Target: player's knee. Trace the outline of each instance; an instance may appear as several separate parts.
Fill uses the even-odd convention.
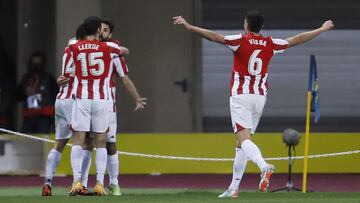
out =
[[[57,151],[61,153],[62,153],[62,152],[65,147],[67,143],[68,139],[64,140],[56,140],[53,148]]]
[[[93,151],[94,147],[94,141],[90,136],[86,136],[86,137],[83,147],[84,150]]]
[[[108,143],[107,141],[106,146],[108,156],[109,155],[113,155],[117,153],[117,151],[116,144],[114,143]]]
[[[83,132],[75,132],[72,138],[73,142],[73,145],[78,145],[82,146],[84,144],[85,138],[85,133]]]
[[[241,144],[246,140],[251,140],[251,138],[250,131],[247,129],[246,129],[236,132],[236,143],[237,147],[241,147]]]
[[[94,147],[94,144],[93,143],[89,143],[85,142],[85,144],[83,146],[83,150],[93,151]]]
[[[95,142],[96,148],[106,148],[106,136],[104,135],[97,135],[95,139]]]

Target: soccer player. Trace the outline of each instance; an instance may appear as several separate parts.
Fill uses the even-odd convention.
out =
[[[244,23],[245,34],[231,35],[224,36],[215,32],[189,24],[183,17],[177,16],[172,19],[174,24],[182,25],[188,30],[199,35],[204,38],[227,46],[233,53],[234,58],[233,67],[230,85],[230,109],[233,128],[236,138],[237,145],[234,162],[233,173],[233,178],[228,190],[221,194],[218,198],[237,198],[239,185],[246,166],[247,158],[253,161],[261,169],[261,179],[259,185],[259,190],[264,192],[268,188],[270,177],[274,170],[274,166],[265,161],[258,147],[251,140],[251,135],[255,133],[256,128],[259,122],[265,103],[268,90],[268,85],[267,81],[268,75],[268,65],[274,54],[281,53],[286,49],[311,40],[319,35],[323,32],[327,31],[334,27],[333,21],[327,21],[319,28],[312,31],[302,33],[285,40],[262,36],[260,32],[263,27],[264,21],[263,15],[258,11],[247,11]]]
[[[67,46],[64,51],[62,66],[62,74],[57,80],[58,84],[61,86],[55,102],[55,142],[53,148],[49,153],[47,159],[45,170],[44,185],[42,189],[42,196],[52,196],[52,179],[61,157],[61,154],[69,139],[72,135],[72,132],[70,128],[71,114],[72,107],[73,101],[71,93],[72,92],[74,71],[75,69],[70,50],[68,46]],[[82,39],[85,35],[83,31],[82,25],[79,25],[76,31],[76,39]],[[71,39],[68,44],[69,45],[73,44],[77,41],[74,39]]]
[[[109,130],[107,133],[106,147],[108,156],[107,157],[107,166],[109,174],[110,181],[109,188],[109,194],[117,196],[121,195],[120,188],[118,183],[119,167],[119,162],[117,150],[116,145],[116,139],[117,121],[115,99],[116,91],[116,87],[115,78],[117,77],[121,78],[121,80],[125,88],[133,98],[135,102],[135,111],[143,109],[146,104],[146,98],[142,98],[139,94],[135,86],[128,76],[128,69],[126,65],[124,57],[113,54],[115,68],[111,75],[110,85],[111,89],[111,99],[113,103],[113,107],[111,113]],[[87,139],[84,148],[84,156],[82,170],[82,182],[84,186],[87,186],[88,176],[90,166],[91,158],[92,145],[93,141],[91,139]],[[107,20],[102,20],[101,33],[100,37],[102,41],[114,42],[120,46],[120,42],[111,38],[114,28],[114,26],[111,21]],[[129,51],[122,51],[122,55],[129,54]],[[81,193],[86,194],[87,192],[85,187]]]
[[[73,176],[74,180],[71,188],[68,194],[75,195],[84,188],[81,182],[81,164],[83,155],[82,150],[82,146],[84,143],[86,132],[92,132],[95,134],[96,158],[96,178],[97,182],[94,188],[95,195],[107,195],[103,185],[107,154],[106,147],[106,132],[109,126],[110,109],[112,105],[109,101],[111,93],[109,86],[112,62],[111,53],[121,54],[119,46],[113,43],[107,43],[99,41],[101,25],[101,21],[98,17],[92,16],[85,19],[83,24],[86,35],[85,40],[81,40],[69,47],[72,54],[75,65],[74,87],[72,92],[75,99],[72,110],[71,125],[74,131],[73,140],[73,145],[71,151],[71,164],[73,171]]]
[[[71,129],[69,128],[71,119],[72,100],[72,90],[74,79],[75,69],[69,46],[74,44],[85,37],[85,33],[82,24],[77,27],[76,33],[76,37],[69,40],[68,46],[65,49],[63,57],[62,74],[58,77],[57,82],[60,88],[55,104],[55,128],[56,126],[55,143],[53,149],[49,152],[46,164],[45,171],[45,181],[44,185],[42,189],[42,196],[52,196],[52,179],[61,157],[61,154],[69,139],[72,135]],[[120,46],[120,54],[125,55],[129,53],[128,49],[126,47]]]

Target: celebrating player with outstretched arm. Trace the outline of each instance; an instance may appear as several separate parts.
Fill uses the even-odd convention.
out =
[[[237,198],[239,185],[245,169],[248,158],[258,165],[261,171],[261,179],[259,185],[259,191],[266,191],[269,185],[270,177],[274,170],[274,166],[266,162],[262,156],[260,149],[251,140],[251,134],[254,134],[259,121],[266,101],[266,97],[268,90],[268,66],[270,61],[274,54],[281,53],[286,49],[311,40],[319,35],[323,32],[327,31],[334,27],[332,21],[327,21],[319,28],[312,31],[302,33],[284,40],[282,39],[274,39],[270,37],[265,37],[260,34],[264,21],[263,15],[257,11],[248,11],[244,21],[244,26],[245,34],[231,35],[224,36],[213,31],[205,29],[189,24],[185,19],[180,16],[174,17],[173,24],[183,25],[186,29],[199,35],[204,38],[224,45],[231,49],[233,53],[233,67],[230,85],[230,106],[231,118],[234,132],[236,136],[237,145],[234,162],[233,173],[233,178],[228,190],[221,194],[218,198]]]

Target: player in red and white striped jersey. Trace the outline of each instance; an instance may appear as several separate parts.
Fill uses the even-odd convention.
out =
[[[45,170],[44,183],[42,190],[42,196],[52,196],[52,179],[61,157],[61,154],[69,139],[72,135],[72,130],[70,129],[71,113],[73,101],[71,93],[75,68],[74,65],[69,47],[70,45],[74,44],[78,40],[70,39],[67,47],[65,48],[62,63],[62,75],[56,80],[60,86],[59,92],[56,98],[55,105],[55,141],[53,149],[49,153],[47,159]],[[76,39],[81,39],[85,36],[82,29],[82,25],[79,25],[76,31]]]
[[[65,48],[62,63],[62,73],[57,80],[58,85],[59,84],[60,88],[59,92],[56,98],[55,107],[55,124],[56,128],[55,141],[54,148],[49,152],[46,164],[45,171],[45,182],[42,191],[42,196],[52,196],[52,187],[51,189],[52,179],[53,175],[58,165],[63,150],[72,134],[70,127],[71,117],[71,113],[73,101],[72,94],[72,90],[74,79],[75,69],[71,51],[70,52],[69,46],[73,45],[79,40],[84,38],[85,34],[83,30],[82,24],[77,27],[76,33],[76,38],[69,39],[68,46]],[[128,54],[128,50],[126,47],[120,46],[120,53],[124,55]]]
[[[113,104],[113,108],[110,117],[110,123],[109,130],[107,133],[107,142],[106,146],[108,155],[107,158],[107,166],[109,174],[109,191],[111,195],[121,195],[120,188],[118,183],[119,167],[119,162],[117,150],[116,145],[116,140],[117,120],[115,100],[116,96],[116,84],[115,80],[117,77],[120,78],[125,88],[130,94],[133,98],[135,102],[135,111],[143,109],[146,104],[146,98],[142,98],[139,94],[135,86],[130,79],[128,75],[128,69],[124,57],[112,53],[114,68],[111,74],[110,86],[111,88],[111,100]],[[91,162],[92,140],[87,139],[84,148],[84,156],[82,170],[82,182],[84,186],[87,186],[87,182],[89,170]],[[112,23],[107,20],[103,20],[102,25],[101,39],[104,41],[117,43],[120,47],[120,42],[111,38],[114,27]],[[126,50],[122,52],[122,55],[126,55],[130,53]]]
[[[74,182],[68,194],[72,195],[76,194],[83,189],[81,178],[82,146],[85,139],[85,133],[90,131],[95,134],[96,156],[96,160],[97,182],[94,189],[94,193],[98,195],[105,195],[106,193],[103,186],[103,182],[106,165],[106,158],[107,154],[106,147],[106,132],[109,126],[109,116],[111,108],[111,103],[109,102],[110,94],[110,88],[109,86],[112,62],[111,53],[121,54],[118,45],[111,43],[100,42],[99,40],[101,25],[101,21],[98,17],[92,16],[85,19],[83,24],[86,35],[85,39],[79,41],[75,44],[69,47],[75,64],[75,70],[74,85],[72,93],[75,99],[72,110],[71,125],[74,131],[73,140],[73,144],[71,152],[71,163],[73,170]]]
[[[291,37],[285,40],[262,36],[259,31],[263,28],[264,17],[259,11],[249,11],[246,15],[244,23],[245,34],[232,35],[224,36],[215,32],[191,25],[184,19],[180,16],[174,17],[174,24],[181,24],[188,30],[197,34],[204,38],[224,45],[230,48],[233,53],[233,67],[230,85],[230,108],[233,127],[237,140],[237,147],[234,161],[233,178],[228,190],[219,196],[219,198],[238,197],[238,189],[246,164],[248,158],[257,164],[262,173],[259,185],[259,190],[264,191],[268,188],[270,177],[274,169],[272,165],[265,162],[259,149],[251,140],[251,134],[254,134],[262,113],[263,108],[265,104],[268,87],[267,79],[268,77],[268,66],[270,61],[274,54],[283,52],[286,49],[308,41],[329,30],[334,26],[332,21],[326,21],[320,28]]]

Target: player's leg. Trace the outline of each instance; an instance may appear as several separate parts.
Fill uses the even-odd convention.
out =
[[[255,98],[256,96],[254,109],[253,113],[253,117],[252,121],[253,123],[253,127],[251,130],[251,135],[254,135],[255,132],[260,120],[262,113],[264,107],[266,102],[266,97],[264,96],[258,95],[254,95]],[[269,164],[268,165],[265,169],[262,170],[261,178],[259,184],[259,191],[263,192],[266,191],[269,186],[270,180],[270,178],[275,169],[275,168],[273,165]]]
[[[89,133],[86,134],[85,142],[83,146],[83,153],[82,170],[82,182],[83,186],[87,188],[88,186],[88,180],[89,172],[91,164],[91,158],[92,152],[94,148],[94,139]]]
[[[242,130],[237,132],[236,135],[238,142],[239,144],[240,142],[240,146],[245,153],[247,157],[251,160],[258,166],[261,171],[264,171],[267,167],[268,165],[263,158],[260,150],[255,143],[254,144],[251,140],[250,130],[248,129],[244,129]]]
[[[92,104],[91,100],[75,99],[72,110],[71,125],[74,131],[73,136],[73,145],[71,149],[71,164],[73,172],[73,184],[69,192],[69,195],[75,195],[83,189],[81,181],[81,165],[83,156],[82,151],[82,147],[85,140],[86,132],[90,131],[91,117],[91,108]]]
[[[85,132],[79,131],[81,132],[74,132],[73,139],[73,144],[71,150],[71,157],[70,155],[71,161],[71,165],[73,173],[73,183],[71,188],[69,192],[69,195],[75,195],[84,188],[81,182],[81,173],[82,153],[82,146],[84,142],[85,138]]]
[[[95,156],[96,168],[96,180],[97,182],[94,189],[94,193],[97,195],[106,195],[106,192],[104,188],[104,176],[106,168],[107,158],[106,141],[107,137],[105,132],[108,130],[109,126],[110,109],[110,105],[109,101],[105,100],[100,100],[93,103],[92,108],[92,113],[91,122],[92,130],[95,134],[96,158]]]
[[[237,140],[237,146],[235,149],[235,156],[233,166],[233,175],[232,180],[228,189],[217,197],[221,198],[237,198],[238,194],[239,186],[243,176],[246,167],[247,159],[245,152],[241,148],[239,143]],[[238,132],[240,130],[244,129],[243,125],[250,128],[252,124],[247,120],[251,115],[251,111],[249,111],[248,103],[241,100],[240,96],[230,97],[230,109],[232,122],[234,133]]]
[[[96,185],[94,189],[94,193],[98,195],[106,195],[106,193],[104,187],[104,176],[106,168],[107,159],[106,140],[106,134],[104,133],[96,133],[95,137],[96,155],[95,159],[96,165]]]
[[[61,156],[61,154],[66,145],[68,141],[68,139],[58,139],[60,140],[55,140],[54,147],[50,151],[47,158],[45,173],[45,184],[47,184],[51,185],[52,183],[53,174],[54,174],[57,167],[59,163]]]
[[[236,102],[237,103],[242,105],[247,103],[247,108],[251,114],[249,115],[245,114],[239,110],[238,119],[239,123],[238,130],[235,134],[237,139],[238,145],[244,152],[248,158],[254,162],[258,166],[262,173],[262,177],[265,174],[271,174],[273,170],[273,166],[265,162],[264,158],[263,158],[260,150],[256,144],[251,141],[251,135],[250,130],[257,128],[254,126],[253,117],[255,113],[261,117],[261,113],[263,108],[265,104],[266,98],[261,95],[262,99],[254,95],[241,95]],[[261,100],[262,105],[257,105],[257,99]],[[266,187],[262,188],[258,188],[262,191],[264,191],[268,188]],[[245,123],[242,126],[241,123]],[[246,117],[243,116],[246,115]]]
[[[107,164],[109,175],[110,180],[109,181],[109,191],[111,195],[118,196],[122,195],[118,181],[119,171],[119,159],[116,146],[116,143],[111,143],[107,142]]]
[[[72,132],[70,128],[69,129],[70,118],[69,114],[71,113],[72,103],[68,102],[65,100],[56,100],[55,107],[55,126],[56,130],[55,135],[55,141],[53,149],[49,153],[47,158],[45,170],[44,185],[42,189],[42,196],[52,196],[52,191],[51,191],[53,175],[59,163],[61,156],[61,154],[67,143],[69,138],[72,136]]]
[[[67,143],[68,139],[64,139],[60,140],[55,140],[54,146],[49,153],[47,157],[46,165],[45,170],[44,185],[42,189],[42,196],[51,196],[52,194],[52,182],[53,176],[58,165],[61,157],[61,154],[63,150]]]
[[[242,150],[242,149],[237,147],[235,150],[235,156],[233,166],[233,171],[232,180],[227,190],[218,196],[220,198],[236,198],[238,197],[239,187],[241,181],[246,167],[247,162],[247,158],[245,154]]]
[[[259,168],[260,169],[262,174],[261,176],[261,180],[259,186],[259,190],[263,192],[267,189],[269,179],[274,169],[272,165],[267,163],[262,156],[261,152],[257,145],[251,141],[251,138],[249,129],[244,129],[236,133],[237,138],[239,143],[240,143],[241,148],[249,159],[253,161]]]
[[[116,139],[117,119],[116,112],[111,112],[110,119],[110,123],[109,130],[107,133],[106,147],[107,151],[107,167],[109,175],[109,194],[117,196],[121,196],[121,193],[118,181],[119,171],[119,159],[117,151],[116,143]]]
[[[255,143],[251,142],[251,136],[250,131],[253,127],[253,118],[256,95],[240,95],[231,98],[232,103],[231,106],[231,114],[234,119],[234,131],[236,136],[237,142],[237,146],[241,148],[244,152],[248,158],[258,165],[261,171],[265,170],[268,165],[263,158],[261,152]]]

